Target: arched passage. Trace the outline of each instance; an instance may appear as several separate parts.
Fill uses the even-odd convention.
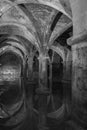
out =
[[[48,98],[48,118],[51,119],[55,119],[59,120],[60,119],[65,119],[63,118],[64,116],[65,105],[64,102],[64,96],[63,81],[62,83],[63,78],[64,64],[64,57],[65,53],[64,55],[61,49],[62,54],[59,53],[61,52],[56,52],[52,50],[51,49],[52,55],[51,57],[50,55],[50,61],[51,61],[49,65],[50,70],[51,69],[49,74],[49,78],[50,80],[49,87],[51,90],[51,94]],[[60,56],[62,55],[63,57]]]
[[[21,121],[22,120],[24,119],[20,118],[17,122],[10,117],[13,117],[13,115],[15,120],[15,115],[15,114],[20,113],[20,110],[22,106],[23,108],[24,98],[24,93],[23,89],[24,91],[23,80],[24,70],[25,66],[24,68],[25,63],[24,63],[25,61],[23,55],[20,50],[14,47],[10,46],[4,46],[0,48],[0,125],[4,125],[5,127],[5,125],[10,126],[8,125],[12,126]],[[5,123],[4,121],[5,119]]]
[[[19,79],[21,75],[21,64],[20,60],[16,55],[11,52],[8,52],[4,53],[4,54],[0,56],[0,80],[1,78],[0,82],[1,80],[0,84],[1,92],[1,96],[0,101],[5,105],[9,107],[14,104],[16,103],[16,101],[20,94],[18,93],[20,93],[21,85],[21,84],[19,80],[21,79]]]
[[[49,113],[48,112],[48,117],[56,119],[62,119],[66,118],[66,114],[67,115],[67,117],[70,111],[70,100],[71,84],[70,79],[71,81],[71,70],[70,72],[71,58],[70,51],[66,48],[58,44],[58,47],[53,46],[52,49],[53,53],[53,57],[51,61],[52,62],[51,64],[52,72],[51,72],[52,74],[50,82],[52,88],[51,105],[54,107],[50,110],[53,112]],[[55,108],[54,110],[52,109]],[[58,100],[59,98],[59,102]],[[68,111],[68,114],[67,113]]]
[[[63,59],[56,53],[54,53],[54,56],[52,66],[52,90],[54,95],[55,95],[56,99],[57,103],[56,104],[60,106],[59,107],[61,106],[63,101],[62,102],[63,98],[63,85],[62,81],[63,77]],[[59,100],[59,104],[58,103],[57,98]],[[56,97],[57,96],[58,94],[58,97]]]

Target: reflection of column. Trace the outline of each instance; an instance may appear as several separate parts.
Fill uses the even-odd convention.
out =
[[[40,54],[39,59],[39,86],[37,90],[36,91],[39,96],[39,128],[40,130],[44,130],[47,129],[46,124],[46,117],[47,113],[45,112],[47,112],[46,108],[47,110],[47,102],[48,90],[47,86],[48,88],[47,83],[47,61],[48,57],[46,55],[42,54]]]
[[[73,38],[68,41],[68,43],[72,45],[72,112],[75,118],[79,121],[86,124],[87,122],[87,30],[86,32],[87,24],[87,0],[70,0],[71,4],[72,11],[73,17]]]

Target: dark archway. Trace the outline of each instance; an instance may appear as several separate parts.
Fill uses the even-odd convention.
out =
[[[64,103],[64,96],[63,81],[62,83],[63,78],[63,74],[64,66],[62,57],[57,53],[55,52],[53,52],[53,58],[51,60],[52,62],[50,66],[48,67],[51,67],[52,71],[51,78],[50,82],[49,87],[51,90],[51,94],[48,98],[48,118],[53,120],[54,119],[58,120],[61,119],[65,119],[63,118],[64,116],[64,108],[65,110]],[[50,78],[50,75],[49,76]]]
[[[1,93],[0,98],[1,96],[0,101],[1,102],[5,105],[9,107],[10,107],[18,101],[20,94],[21,96],[20,92],[21,88],[20,89],[21,85],[20,79],[21,75],[21,63],[20,58],[19,58],[14,54],[12,52],[8,52],[4,53],[4,54],[0,56],[0,79],[1,79],[0,83]]]
[[[0,48],[0,126],[14,126],[23,120],[24,117],[21,118],[21,109],[23,114],[24,114],[23,109],[24,99],[24,88],[23,75],[25,74],[24,71],[24,63],[25,61],[23,55],[20,50],[14,47],[7,45]],[[16,118],[20,118],[20,119],[16,121]],[[19,117],[17,117],[17,114],[19,114]],[[22,115],[24,116],[26,115]]]
[[[56,110],[60,108],[62,104],[63,100],[63,85],[62,81],[63,77],[63,61],[61,57],[56,53],[54,53],[54,55],[52,65],[52,93],[54,96],[54,103],[56,104],[52,104],[56,106],[53,106],[53,109],[57,109]]]

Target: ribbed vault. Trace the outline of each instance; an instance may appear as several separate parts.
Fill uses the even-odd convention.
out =
[[[44,46],[47,47],[48,45],[50,36],[54,37],[55,33],[54,34],[55,30],[59,30],[59,32],[57,31],[58,35],[60,31],[61,30],[65,28],[65,27],[71,20],[71,15],[68,13],[67,12],[64,7],[62,3],[61,5],[61,2],[56,0],[54,1],[49,1],[39,0],[35,1],[25,0],[26,1],[20,0],[16,0],[11,2],[10,0],[2,1],[1,2],[1,7],[0,5],[1,15],[0,13],[1,17],[0,22],[4,24],[4,21],[6,24],[6,22],[10,24],[11,23],[16,24],[20,24],[20,29],[22,25],[23,26],[24,26],[26,34],[25,34],[27,37],[32,35],[34,36],[30,39],[34,39],[34,41],[30,41],[34,44],[37,42],[39,46],[39,47],[43,48]],[[56,17],[56,16],[60,18],[56,20],[59,22],[57,23],[56,24],[53,30],[52,29],[51,31],[51,26],[54,21]],[[61,11],[61,15],[57,16],[58,12],[59,14]],[[35,40],[36,38],[36,42]],[[53,34],[52,32],[53,31]]]

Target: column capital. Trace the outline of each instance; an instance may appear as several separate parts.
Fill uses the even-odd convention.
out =
[[[40,54],[38,58],[38,60],[45,61],[43,60],[49,59],[49,56],[46,54]]]
[[[74,45],[84,42],[87,42],[87,30],[83,31],[85,32],[82,32],[76,36],[72,37],[71,37],[67,40],[67,44],[71,46]]]

